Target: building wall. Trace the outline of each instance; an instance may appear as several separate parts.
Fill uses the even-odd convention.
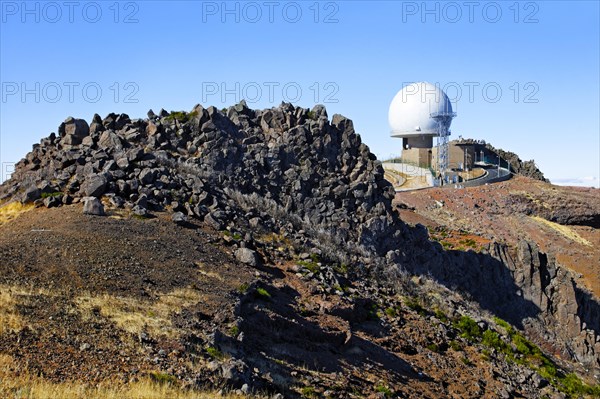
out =
[[[432,153],[431,148],[411,148],[409,149],[403,149],[402,153],[402,157],[403,161],[410,163],[416,164],[420,167],[426,168],[430,166],[432,161]]]
[[[457,169],[461,167],[466,168],[472,169],[475,161],[475,150],[473,145],[466,145],[459,146],[450,142],[449,147],[449,168],[453,169]],[[434,169],[437,168],[437,147],[432,148],[432,166]]]
[[[416,137],[403,138],[403,142],[402,159],[407,162],[412,163],[425,168],[431,167],[437,169],[437,146],[434,146],[432,137],[414,136]],[[454,143],[449,143],[449,168],[454,169],[465,168],[472,169],[476,160],[479,160],[480,156],[475,145],[457,145]]]

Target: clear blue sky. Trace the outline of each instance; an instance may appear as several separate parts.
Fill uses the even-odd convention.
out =
[[[0,159],[3,175],[41,139],[56,129],[68,115],[90,120],[94,113],[124,112],[133,117],[145,117],[147,109],[190,110],[197,102],[222,108],[245,98],[255,108],[272,107],[287,99],[305,108],[324,102],[330,116],[337,112],[353,119],[360,136],[381,159],[400,152],[400,141],[389,138],[388,106],[395,93],[410,81],[438,83],[454,100],[458,115],[452,126],[453,136],[478,138],[537,162],[542,171],[555,182],[598,186],[600,171],[600,63],[599,1],[546,1],[530,2],[314,1],[237,2],[207,1],[37,2],[1,1],[0,61],[2,89],[0,125]]]

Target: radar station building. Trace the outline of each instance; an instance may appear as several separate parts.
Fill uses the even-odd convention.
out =
[[[447,95],[438,87],[427,82],[419,82],[410,84],[401,89],[392,100],[389,108],[388,119],[391,129],[391,137],[402,139],[402,161],[424,167],[437,169],[443,174],[447,168],[452,154],[449,152],[448,141],[452,119],[456,116],[452,109],[452,105]],[[434,149],[433,138],[438,137],[437,145]]]

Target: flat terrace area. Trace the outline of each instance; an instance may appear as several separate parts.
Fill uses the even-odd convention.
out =
[[[382,162],[385,173],[385,177],[394,187],[397,192],[428,188],[437,186],[431,170],[406,163]],[[493,182],[501,176],[504,176],[502,168],[499,174],[497,168],[490,168],[478,167],[468,171],[460,171],[455,173],[463,179],[463,183],[470,186],[481,185],[489,182]],[[449,184],[446,186],[453,186],[453,184]]]

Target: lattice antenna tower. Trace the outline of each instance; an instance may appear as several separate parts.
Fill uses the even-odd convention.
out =
[[[437,163],[438,171],[443,178],[444,178],[449,165],[449,137],[451,133],[449,128],[452,120],[457,115],[451,108],[444,105],[444,109],[440,111],[430,113],[430,117],[436,121],[438,130],[437,151]]]

